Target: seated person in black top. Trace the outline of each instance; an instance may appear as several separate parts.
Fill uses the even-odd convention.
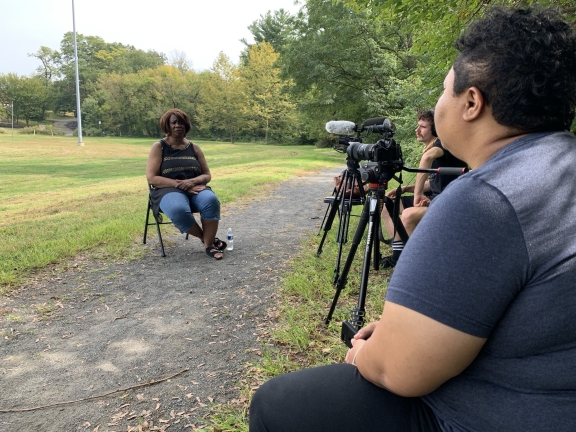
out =
[[[457,178],[458,176],[417,173],[415,184],[401,187],[402,193],[413,193],[413,196],[402,196],[399,212],[402,216],[402,223],[408,235],[410,236],[426,212],[430,202],[444,190],[448,184]],[[444,167],[466,167],[466,163],[456,158],[447,150],[442,145],[436,134],[433,110],[419,110],[418,115],[418,125],[416,129],[417,140],[425,144],[422,157],[419,164],[419,168],[424,169]],[[392,249],[392,255],[382,258],[380,267],[385,268],[394,267],[404,247],[404,243],[396,233],[393,240]],[[382,211],[383,223],[389,235],[394,235],[393,222],[385,206]],[[391,198],[395,198],[397,189],[392,189],[386,195]]]
[[[146,171],[146,176],[149,184],[153,186],[151,193],[153,211],[156,217],[160,209],[164,212],[182,233],[187,233],[199,238],[204,244],[207,255],[217,260],[222,259],[226,243],[215,237],[217,232],[220,218],[220,204],[216,196],[207,185],[212,177],[203,153],[199,146],[189,141],[186,137],[192,125],[187,114],[178,109],[171,109],[164,114],[160,121],[160,125],[167,137],[153,144],[149,156]],[[197,225],[192,212],[199,212],[202,226]]]

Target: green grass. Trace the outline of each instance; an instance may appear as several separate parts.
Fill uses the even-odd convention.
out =
[[[85,251],[96,251],[113,259],[128,256],[141,239],[147,202],[145,167],[150,147],[154,140],[126,138],[86,138],[83,146],[77,146],[77,138],[2,134],[0,140],[0,289],[5,291],[18,284],[33,271],[65,260]],[[343,164],[343,156],[329,149],[320,149],[310,146],[277,146],[249,143],[221,143],[203,141],[201,146],[210,166],[213,178],[210,184],[224,205],[240,199],[261,194],[271,185],[291,177],[298,176]]]

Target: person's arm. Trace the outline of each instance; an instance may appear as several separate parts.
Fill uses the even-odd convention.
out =
[[[207,163],[204,155],[200,147],[195,144],[193,144],[197,157],[197,159],[201,167],[201,175],[189,180],[194,180],[193,185],[204,185],[208,184],[211,180],[211,174]]]
[[[428,181],[429,173],[417,173],[416,180],[414,187],[414,207],[424,206],[429,204],[429,200],[425,197],[424,193],[431,189]],[[424,153],[420,160],[419,167],[421,169],[430,169],[434,160],[441,157],[445,154],[442,149],[438,147],[432,147]]]
[[[405,247],[388,285],[385,305],[381,319],[373,328],[373,334],[356,334],[368,340],[356,340],[348,358],[354,358],[361,374],[375,384],[403,396],[420,396],[429,393],[464,370],[480,352],[486,340],[501,324],[503,316],[524,286],[531,267],[524,234],[515,209],[500,191],[478,179],[473,177],[460,179],[438,197],[438,205],[432,206]]]
[[[375,384],[401,396],[410,397],[422,396],[431,392],[451,378],[461,373],[475,358],[487,339],[470,335],[443,324],[408,308],[386,301],[381,319],[376,323],[368,340],[353,339],[353,348],[347,356],[347,361],[356,365],[363,377]]]
[[[162,160],[162,148],[160,142],[155,142],[152,146],[147,163],[146,172],[147,182],[157,188],[173,187],[177,187],[178,183],[177,181],[160,175],[160,168]]]

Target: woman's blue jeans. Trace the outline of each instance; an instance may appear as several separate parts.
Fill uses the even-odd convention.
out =
[[[183,233],[189,231],[196,222],[192,213],[199,212],[202,220],[220,220],[220,204],[218,199],[214,193],[209,189],[205,189],[197,194],[174,192],[167,193],[161,200],[160,205],[161,211],[167,215],[175,226]]]

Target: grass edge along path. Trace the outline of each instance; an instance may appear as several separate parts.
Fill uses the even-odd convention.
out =
[[[278,289],[278,301],[268,313],[273,317],[274,328],[270,330],[261,330],[262,358],[258,364],[247,364],[244,379],[238,385],[241,389],[240,398],[227,404],[215,405],[205,417],[208,426],[202,432],[248,432],[248,410],[251,398],[257,388],[272,377],[300,369],[342,362],[348,349],[340,339],[340,326],[342,321],[350,318],[349,311],[357,305],[363,261],[364,240],[359,246],[350,269],[347,283],[342,291],[329,327],[325,329],[324,322],[335,292],[332,281],[338,244],[334,240],[334,233],[328,233],[321,257],[315,257],[320,237],[313,235],[303,243],[303,250],[285,268]],[[379,319],[384,303],[384,297],[392,269],[374,271],[371,267],[368,281],[366,301],[366,323]],[[341,255],[346,259],[351,241]],[[350,233],[354,232],[356,224],[351,224]],[[385,254],[387,246],[383,246],[381,253]]]

